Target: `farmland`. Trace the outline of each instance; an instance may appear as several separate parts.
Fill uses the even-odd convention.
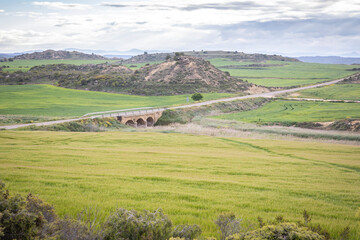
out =
[[[313,223],[320,223],[336,236],[345,226],[350,226],[352,239],[357,239],[360,235],[357,219],[355,214],[360,196],[359,161],[360,149],[355,146],[306,142],[212,137],[164,133],[127,133],[123,132],[91,133],[79,133],[6,131],[0,133],[0,174],[12,192],[24,194],[31,192],[54,205],[59,214],[72,216],[87,207],[97,207],[104,216],[118,207],[141,210],[146,209],[153,210],[160,207],[171,217],[175,224],[186,223],[191,224],[196,223],[200,225],[206,236],[217,236],[214,220],[219,213],[231,211],[243,219],[255,222],[258,215],[267,220],[281,214],[293,221],[299,220],[304,209],[313,214]]]
[[[323,64],[296,62],[273,61],[259,62],[245,62],[231,61],[224,59],[211,59],[210,62],[215,66],[224,71],[228,71],[233,76],[238,77],[249,82],[259,85],[271,87],[287,87],[300,85],[313,84],[343,77],[353,74],[355,72],[348,71],[346,70],[354,68],[354,66],[346,65]]]
[[[46,59],[48,60],[15,60],[12,62],[2,62],[1,61],[0,66],[9,66],[9,68],[4,68],[3,71],[13,72],[18,71],[28,71],[31,67],[43,65],[56,64],[72,64],[76,65],[87,64],[97,64],[109,62],[107,63],[114,63],[119,61],[117,60],[72,60],[64,59],[52,60]]]
[[[70,117],[81,116],[90,112],[125,109],[143,107],[161,107],[182,104],[186,104],[187,96],[192,103],[191,95],[159,96],[139,96],[107,93],[90,91],[66,89],[49,85],[6,85],[0,87],[0,115],[14,115],[37,116],[64,117]],[[204,95],[204,100],[208,100],[232,96],[231,94],[223,93],[210,93]]]
[[[335,84],[337,85],[332,85],[319,88],[309,89],[298,92],[294,94],[294,96],[302,98],[326,99],[337,100],[360,100],[360,84]]]
[[[234,120],[246,122],[267,123],[306,122],[324,122],[350,118],[360,118],[360,105],[357,103],[342,103],[320,102],[289,101],[282,100],[278,100],[269,103],[255,110],[251,111],[239,112],[215,116],[212,118]]]

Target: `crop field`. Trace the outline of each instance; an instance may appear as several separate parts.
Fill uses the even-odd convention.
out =
[[[356,103],[343,103],[321,102],[299,101],[292,101],[278,100],[266,104],[256,110],[226,114],[215,116],[212,118],[231,120],[235,120],[245,122],[267,123],[282,122],[324,122],[344,119],[349,118],[360,118],[360,104]]]
[[[4,85],[0,87],[0,115],[12,115],[35,116],[42,117],[46,116],[53,117],[70,117],[81,116],[87,113],[91,112],[116,110],[143,107],[161,107],[187,103],[187,97],[189,97],[189,103],[193,102],[190,95],[158,96],[140,96],[89,91],[68,89],[47,85]],[[203,94],[205,100],[217,99],[232,96],[232,94],[220,93]]]
[[[325,87],[304,90],[296,93],[294,94],[296,97],[305,98],[323,99],[340,100],[360,100],[360,84],[334,84],[336,85],[323,86]]]
[[[205,236],[218,236],[214,220],[222,212],[232,212],[244,219],[244,223],[255,222],[258,216],[268,220],[280,215],[292,221],[301,220],[304,208],[312,214],[313,222],[323,224],[332,234],[339,234],[344,227],[350,226],[352,239],[359,239],[360,230],[356,213],[359,206],[360,192],[360,148],[356,146],[306,142],[225,138],[168,133],[120,132],[92,133],[36,132],[26,131],[1,131],[0,136],[0,179],[6,183],[10,191],[25,195],[30,192],[53,204],[60,215],[74,216],[85,208],[98,208],[103,217],[119,207],[140,210],[144,209],[153,210],[161,208],[168,214],[175,224],[200,224]]]
[[[347,69],[352,69],[356,67],[355,65],[324,64],[297,62],[270,61],[262,62],[243,62],[231,61],[224,59],[211,59],[210,62],[223,71],[228,71],[231,75],[255,84],[271,87],[285,87],[311,84],[336,79],[350,75],[354,73],[353,71],[347,71]],[[273,66],[255,67],[250,67],[245,65],[251,65],[252,64],[269,64]]]
[[[9,66],[9,68],[3,68],[3,71],[13,72],[18,71],[27,71],[32,67],[41,65],[56,64],[72,64],[76,65],[89,64],[97,64],[109,62],[108,63],[114,62],[114,63],[119,61],[117,60],[68,60],[64,60],[58,59],[60,60],[15,60],[12,62],[2,62],[1,61],[0,66]]]

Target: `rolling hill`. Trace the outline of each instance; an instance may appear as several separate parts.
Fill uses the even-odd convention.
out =
[[[61,51],[49,50],[45,50],[47,51],[40,52],[28,53],[16,56],[12,59],[19,60],[31,60],[48,60],[61,59],[65,59],[80,60],[78,59],[85,60],[90,60],[88,59],[96,60],[100,60],[107,59],[104,57],[99,55],[93,54],[87,54],[75,51],[67,51],[59,50]]]

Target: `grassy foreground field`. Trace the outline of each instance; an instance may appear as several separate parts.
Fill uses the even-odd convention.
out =
[[[7,85],[5,86],[0,86],[0,115],[44,116],[59,117],[66,117],[81,116],[87,113],[101,111],[125,109],[143,107],[154,107],[169,106],[179,104],[186,104],[187,96],[192,103],[190,95],[158,96],[139,96],[119,94],[68,89],[47,85]],[[204,94],[204,100],[208,100],[232,96],[231,94],[221,93]]]
[[[360,100],[360,84],[334,84],[336,85],[323,86],[325,87],[304,90],[293,94],[297,97],[304,98],[318,98],[322,99],[343,100]]]
[[[322,102],[300,101],[292,101],[278,100],[269,103],[255,110],[249,111],[226,114],[215,116],[212,118],[231,120],[235,120],[245,122],[258,122],[262,123],[285,122],[324,122],[344,119],[349,118],[360,118],[360,104],[356,103],[342,103]]]
[[[118,60],[68,60],[60,59],[58,60],[15,60],[12,62],[2,62],[1,61],[0,66],[9,66],[9,68],[4,68],[3,71],[13,72],[18,71],[27,71],[32,67],[41,65],[56,64],[72,64],[76,65],[89,64],[97,64],[109,62],[108,63],[114,62],[118,62]]]
[[[351,69],[357,67],[354,65],[324,64],[297,62],[270,61],[262,62],[243,62],[231,61],[224,59],[211,59],[210,62],[215,66],[224,71],[228,71],[233,76],[239,77],[244,80],[259,85],[271,87],[285,87],[309,84],[314,84],[320,82],[336,79],[350,75],[354,73],[353,71],[347,71],[347,69]],[[245,66],[253,64],[270,64],[276,66],[253,67]],[[237,65],[238,69],[234,69]]]
[[[104,216],[118,207],[141,210],[146,209],[153,210],[160,207],[171,217],[175,224],[200,224],[206,236],[217,236],[216,228],[213,221],[220,213],[232,211],[242,218],[255,222],[258,216],[269,219],[281,214],[291,220],[300,220],[304,209],[313,214],[313,223],[321,223],[334,234],[338,234],[345,226],[350,226],[352,239],[358,239],[360,235],[359,220],[355,215],[360,200],[360,147],[353,146],[306,142],[299,142],[272,140],[255,140],[162,133],[127,133],[123,132],[101,133],[26,132],[0,132],[0,175],[11,191],[25,195],[30,191],[55,206],[57,212],[62,215],[68,214],[72,216],[87,207],[97,207]]]

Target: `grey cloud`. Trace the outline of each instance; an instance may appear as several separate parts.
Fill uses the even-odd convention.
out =
[[[62,27],[72,25],[80,25],[77,23],[65,22],[67,23],[62,23],[54,25],[56,27]]]
[[[263,6],[259,5],[251,1],[245,1],[244,2],[240,2],[218,3],[213,3],[195,4],[191,4],[184,6],[180,7],[168,5],[163,5],[153,4],[155,5],[143,4],[139,5],[135,4],[120,4],[106,3],[102,3],[101,6],[119,8],[135,7],[140,8],[150,8],[154,10],[163,10],[174,9],[184,11],[192,11],[204,9],[226,10],[249,9],[258,8]]]
[[[215,3],[195,4],[191,4],[185,7],[182,7],[178,8],[178,9],[186,11],[191,11],[205,9],[227,10],[249,9],[251,9],[261,7],[261,5],[259,5],[253,2],[249,1],[244,1],[246,2],[239,2],[219,3]]]
[[[336,19],[310,19],[302,20],[298,19],[292,20],[282,20],[262,22],[258,22],[254,21],[238,23],[239,24],[217,25],[211,25],[199,26],[196,28],[214,30],[218,31],[223,38],[224,39],[232,38],[236,32],[247,33],[257,36],[264,34],[271,35],[278,37],[289,34],[303,35],[309,37],[339,36],[357,36],[360,31],[360,18],[340,18]]]
[[[148,23],[145,21],[142,22],[136,22],[136,24],[141,25]]]
[[[131,7],[131,5],[121,4],[114,4],[106,3],[102,3],[101,6],[112,7],[116,8],[120,8]]]

